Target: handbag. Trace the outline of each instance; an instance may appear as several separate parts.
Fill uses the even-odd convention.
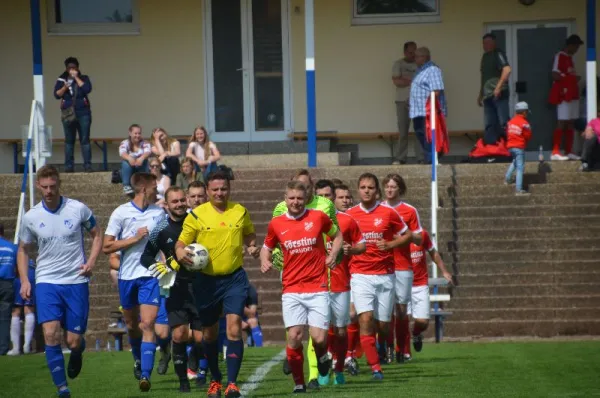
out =
[[[112,171],[111,179],[111,183],[114,184],[118,184],[122,183],[122,180],[121,171],[117,169]]]
[[[75,111],[75,105],[78,89],[77,83],[73,83],[74,85],[72,98],[72,102],[71,106],[67,108],[61,109],[61,121],[69,123],[74,123],[77,119],[77,117]]]

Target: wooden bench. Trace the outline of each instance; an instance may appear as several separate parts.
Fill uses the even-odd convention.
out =
[[[90,142],[96,145],[102,152],[103,161],[102,162],[104,171],[108,171],[108,144],[121,143],[125,138],[121,137],[99,138],[91,137]],[[12,138],[10,139],[0,139],[0,144],[2,143],[12,145],[13,149],[13,167],[14,173],[19,173],[19,151],[22,147],[23,142],[22,139],[16,139]],[[187,143],[189,139],[189,135],[175,135],[170,136],[177,139],[183,144]],[[53,138],[51,143],[64,143],[66,139],[62,138]]]
[[[437,344],[443,339],[443,322],[445,317],[453,315],[451,311],[447,311],[440,307],[440,303],[445,303],[451,300],[450,294],[438,294],[437,290],[440,287],[444,287],[448,286],[448,281],[443,278],[429,278],[428,283],[429,287],[433,289],[433,294],[430,294],[430,304],[431,302],[430,316],[433,316],[435,320],[435,339]]]
[[[336,143],[342,140],[350,141],[351,140],[366,141],[368,140],[379,139],[385,142],[390,148],[392,159],[394,156],[394,145],[398,140],[399,136],[399,132],[379,132],[357,133],[342,133],[335,131],[317,131],[317,140],[330,140]],[[449,137],[466,137],[473,142],[484,135],[482,130],[458,130],[449,132]],[[295,141],[302,141],[307,139],[307,132],[296,132],[288,134],[288,137]]]
[[[109,314],[109,326],[107,329],[108,334],[114,338],[115,342],[114,346],[116,351],[122,351],[123,347],[123,337],[127,332],[121,311],[111,311]]]

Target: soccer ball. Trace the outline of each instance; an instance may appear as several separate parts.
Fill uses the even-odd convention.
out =
[[[191,253],[191,256],[193,263],[192,265],[185,264],[186,269],[193,272],[197,272],[202,270],[208,265],[209,261],[209,257],[208,250],[202,245],[198,243],[192,243],[186,247],[186,250]]]

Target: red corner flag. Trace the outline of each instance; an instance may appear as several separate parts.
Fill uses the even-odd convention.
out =
[[[438,153],[445,154],[449,152],[449,142],[448,133],[446,125],[445,117],[442,111],[439,100],[436,98],[436,123],[435,127],[436,141],[436,149]],[[426,103],[426,136],[427,142],[431,143],[431,101],[428,100]]]

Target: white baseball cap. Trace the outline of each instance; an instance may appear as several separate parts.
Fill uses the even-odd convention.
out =
[[[529,110],[529,107],[527,102],[521,101],[522,102],[518,102],[515,106],[515,111],[524,111]]]

